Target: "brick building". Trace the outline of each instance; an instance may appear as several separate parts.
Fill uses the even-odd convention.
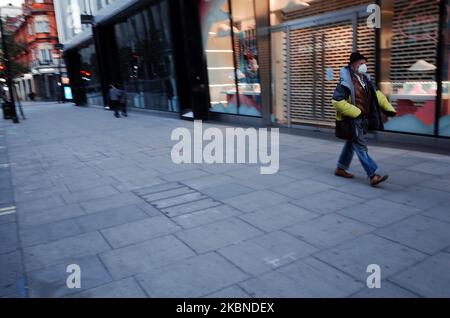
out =
[[[59,59],[59,51],[55,47],[58,42],[58,34],[55,16],[54,6],[52,0],[25,0],[22,6],[23,14],[21,21],[14,33],[14,38],[17,43],[22,44],[26,44],[28,50],[20,55],[15,57],[17,61],[29,66],[30,72],[15,80],[20,97],[25,100],[29,99],[29,93],[34,92],[37,99],[44,100],[57,100],[60,93],[59,84],[60,71],[63,71],[63,61]]]

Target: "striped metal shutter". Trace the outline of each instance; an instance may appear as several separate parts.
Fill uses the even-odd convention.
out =
[[[335,122],[335,109],[331,106],[332,95],[339,81],[340,69],[348,64],[348,60],[353,48],[353,31],[352,22],[348,21],[292,30],[290,34],[290,69],[288,70],[290,77],[290,92],[291,120],[293,124],[299,123],[314,124],[328,126],[333,126]],[[368,64],[370,74],[374,75],[375,69],[375,30],[367,27],[365,19],[359,19],[357,28],[358,40],[358,50],[369,59]],[[327,70],[333,74],[332,79],[326,77]]]

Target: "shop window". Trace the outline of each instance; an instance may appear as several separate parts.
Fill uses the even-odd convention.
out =
[[[88,105],[103,105],[100,81],[99,80],[99,76],[97,60],[96,52],[94,44],[91,43],[79,49],[79,51],[81,62],[80,76],[83,84],[83,89],[86,96],[86,100]]]
[[[439,1],[419,0],[381,0],[382,12],[381,39],[380,43],[381,49],[381,81],[380,88],[390,99],[397,112],[398,116],[385,122],[385,130],[395,131],[430,135],[434,134],[436,111],[436,95],[437,85],[435,75],[436,75],[439,14]]]
[[[201,5],[201,11],[203,39],[207,61],[211,106],[210,110],[214,112],[261,117],[261,95],[258,56],[256,41],[256,23],[254,15],[254,0],[214,0],[210,1],[202,0]]]
[[[125,88],[128,93],[129,106],[139,108],[146,108],[164,111],[179,112],[175,74],[173,52],[171,45],[171,38],[168,1],[161,1],[119,23],[114,26],[120,64],[120,73]]]
[[[450,1],[447,0],[447,12],[445,28],[441,31],[444,33],[444,37],[445,41],[443,46],[444,50],[444,65],[442,70],[443,74],[442,79],[442,93],[441,110],[439,122],[439,135],[441,136],[450,137],[450,33],[449,35],[450,29]]]

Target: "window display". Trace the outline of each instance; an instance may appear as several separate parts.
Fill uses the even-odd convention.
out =
[[[207,61],[211,104],[211,111],[215,112],[253,116],[261,116],[261,95],[257,47],[256,42],[256,31],[253,0],[215,0],[209,1],[203,0],[201,4],[201,10],[203,38]]]
[[[381,31],[381,83],[380,88],[390,99],[393,105],[397,110],[398,115],[385,123],[385,129],[389,131],[405,132],[430,135],[434,134],[436,113],[436,99],[437,85],[435,76],[436,72],[437,38],[439,11],[439,1],[411,0],[382,0],[381,4],[383,13]]]

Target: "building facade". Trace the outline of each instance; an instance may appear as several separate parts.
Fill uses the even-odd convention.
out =
[[[358,51],[368,57],[369,74],[398,110],[398,116],[392,119],[384,118],[387,136],[397,134],[430,137],[440,140],[450,137],[449,80],[449,5],[447,0],[380,0],[376,1],[358,0],[176,0],[150,1],[116,0],[112,1],[66,1],[73,7],[60,11],[93,14],[93,26],[83,26],[80,17],[65,34],[66,56],[77,103],[81,105],[107,105],[108,84],[119,83],[128,91],[130,107],[169,112],[201,119],[209,118],[283,127],[312,127],[325,129],[334,127],[335,110],[331,106],[332,93],[339,81],[340,69],[346,66],[351,52]]]
[[[62,95],[62,90],[60,84],[60,77],[64,77],[65,66],[58,45],[59,41],[54,8],[52,0],[25,0],[22,6],[23,14],[21,18],[21,22],[14,32],[14,39],[18,44],[26,45],[27,50],[15,58],[19,62],[29,67],[31,71],[19,78],[15,79],[15,83],[18,89],[19,95],[22,100],[30,100],[30,93],[34,93],[34,98],[41,100],[60,100]]]

